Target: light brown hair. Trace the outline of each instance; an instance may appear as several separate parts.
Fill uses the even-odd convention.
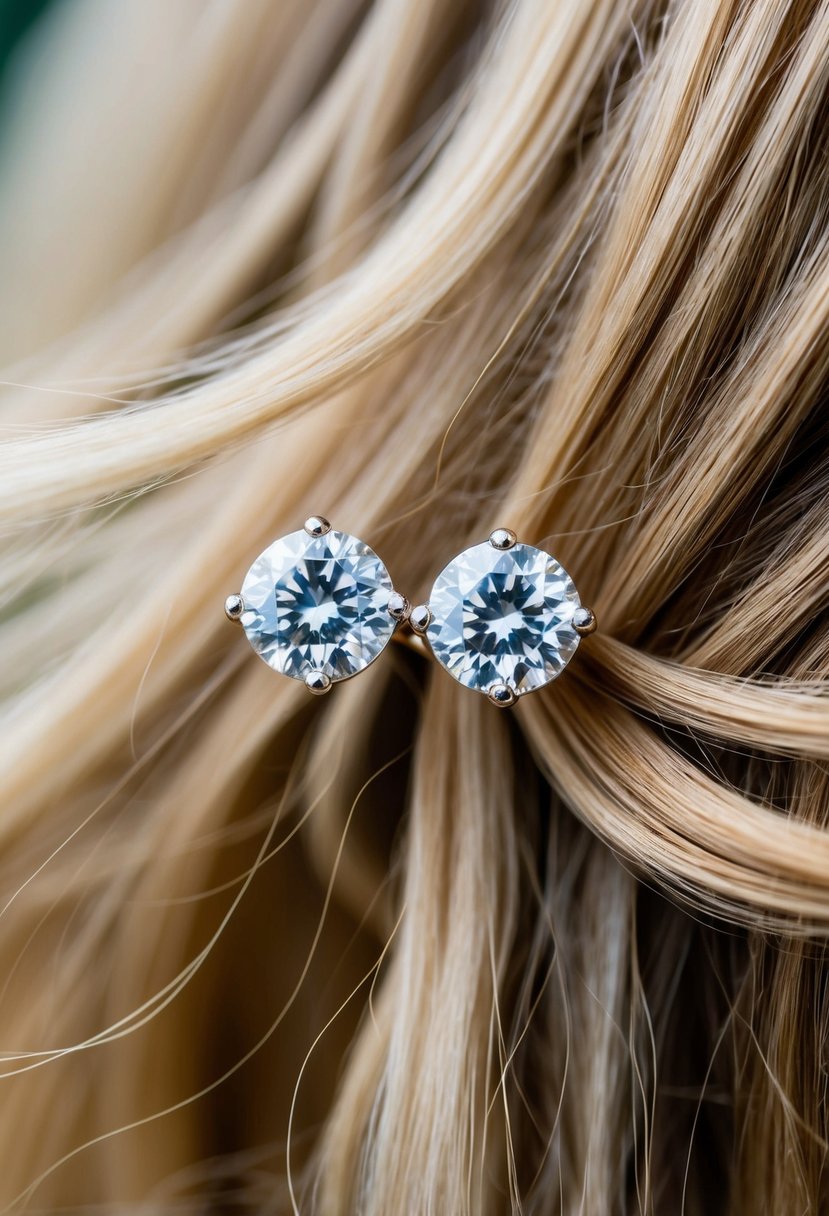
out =
[[[829,471],[826,404],[829,381],[829,4],[802,0],[374,0],[71,1],[47,19],[19,66],[0,182],[0,338],[5,358],[0,514],[4,531],[0,762],[0,1192],[6,1209],[229,1210],[401,1216],[515,1213],[785,1216],[827,1210],[825,933],[829,922]],[[502,524],[557,554],[598,614],[601,628],[558,682],[503,714],[401,647],[320,703],[255,660],[220,610],[256,553],[315,510],[379,549],[406,594],[422,600],[446,559]]]

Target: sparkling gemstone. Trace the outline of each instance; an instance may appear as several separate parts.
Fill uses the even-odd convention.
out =
[[[374,660],[391,638],[396,622],[387,610],[393,589],[388,571],[372,549],[356,537],[333,530],[317,537],[300,530],[277,540],[256,559],[245,577],[241,592],[245,608],[240,620],[254,649],[274,670],[303,681],[311,671],[322,672],[334,681],[354,675]]]
[[[433,618],[428,628],[428,638],[435,657],[465,686],[485,692],[502,683],[519,695],[541,687],[558,676],[577,649],[579,638],[572,617],[581,604],[573,581],[557,560],[539,549],[521,543],[501,552],[486,542],[465,550],[451,561],[438,576],[428,601]]]

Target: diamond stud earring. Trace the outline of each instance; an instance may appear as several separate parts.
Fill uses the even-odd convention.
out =
[[[230,620],[240,622],[253,649],[272,669],[303,682],[310,692],[319,695],[329,692],[333,684],[358,674],[378,657],[409,610],[407,599],[395,591],[385,565],[368,545],[352,535],[333,530],[326,519],[317,515],[307,519],[303,529],[276,540],[256,558],[245,577],[240,594],[230,595],[225,602],[225,613]]]
[[[581,605],[573,580],[556,559],[538,548],[518,543],[513,531],[500,527],[483,543],[464,550],[443,569],[433,585],[428,603],[411,608],[409,622],[414,632],[426,638],[436,659],[464,686],[482,692],[498,707],[512,706],[519,697],[543,687],[559,675],[575,653],[581,638],[596,630],[596,616],[590,609]]]

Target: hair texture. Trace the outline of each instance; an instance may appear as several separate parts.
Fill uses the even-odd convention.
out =
[[[7,91],[0,197],[2,719],[0,780],[0,1211],[295,1213],[311,1216],[797,1216],[828,1211],[829,627],[829,0],[65,0],[32,34]],[[601,624],[562,679],[503,714],[407,647],[391,646],[369,672],[319,701],[257,660],[221,611],[257,552],[318,510],[380,551],[398,587],[417,603],[447,559],[502,524],[563,560]]]

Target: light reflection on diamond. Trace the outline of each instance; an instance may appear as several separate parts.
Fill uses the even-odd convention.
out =
[[[579,636],[573,624],[573,614],[581,604],[574,584],[559,562],[543,551],[521,543],[500,552],[487,542],[467,549],[451,561],[438,576],[428,600],[433,619],[427,634],[434,655],[464,686],[486,692],[495,684],[504,683],[519,695],[543,686],[558,676],[578,648]]]
[[[334,681],[344,679],[362,670],[378,656],[392,636],[396,623],[387,611],[393,584],[383,563],[365,543],[350,535],[332,530],[316,538],[301,530],[278,539],[255,560],[245,578],[241,593],[246,608],[240,619],[252,647],[273,669],[296,679],[304,679],[310,671],[322,671]]]

